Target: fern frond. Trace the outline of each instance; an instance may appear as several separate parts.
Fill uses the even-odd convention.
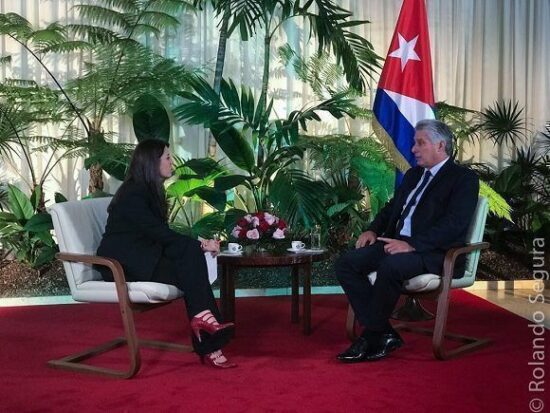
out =
[[[125,13],[137,13],[139,10],[139,3],[135,0],[96,0],[95,2],[104,7],[107,8],[117,9]]]
[[[511,213],[512,208],[500,195],[485,182],[480,180],[479,195],[487,198],[489,207],[489,211],[497,217],[504,218],[512,222]]]
[[[50,45],[46,47],[41,48],[40,53],[68,53],[81,50],[89,50],[93,47],[90,43],[80,40],[75,41],[67,41],[55,44]]]
[[[31,23],[23,17],[15,13],[6,13],[4,14],[0,14],[0,34],[3,34],[11,36],[24,43],[26,43],[28,39],[33,33],[33,29]]]
[[[92,25],[86,24],[71,24],[66,26],[70,33],[76,36],[83,37],[87,41],[93,44],[98,43],[100,44],[103,43],[109,44],[121,39],[121,35],[117,33],[110,29]]]
[[[57,22],[54,22],[47,26],[46,28],[37,30],[32,33],[29,38],[38,49],[42,49],[66,41],[66,29]]]
[[[158,30],[166,28],[177,28],[180,24],[179,20],[170,14],[157,11],[144,11],[138,15],[134,24],[142,24],[149,25],[158,29]]]
[[[88,21],[93,24],[100,25],[104,25],[108,27],[115,27],[121,29],[124,33],[129,33],[131,29],[131,23],[128,19],[128,15],[110,8],[89,4],[80,4],[73,7],[78,10],[79,14],[83,19]]]

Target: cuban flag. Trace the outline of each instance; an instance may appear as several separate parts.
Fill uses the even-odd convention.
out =
[[[435,118],[433,87],[427,15],[424,0],[404,0],[380,78],[375,98],[373,111],[374,113],[373,128],[378,137],[389,147],[393,158],[396,162],[399,170],[405,171],[411,166],[416,166],[415,159],[411,151],[414,141],[414,127],[419,120]],[[396,185],[401,182],[402,175],[398,173]]]

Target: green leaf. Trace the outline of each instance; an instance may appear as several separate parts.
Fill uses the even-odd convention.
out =
[[[66,197],[62,194],[58,192],[55,192],[54,197],[55,203],[61,203],[66,202],[68,201]]]
[[[517,144],[525,138],[525,122],[522,114],[524,109],[519,107],[519,101],[512,106],[512,100],[509,101],[496,101],[494,107],[489,107],[482,112],[483,116],[482,128],[494,142],[496,144],[501,144],[506,143]]]
[[[325,213],[324,203],[328,193],[323,183],[315,181],[304,172],[297,169],[286,169],[278,172],[270,186],[270,199],[282,218],[286,220],[292,225],[301,223],[306,227],[310,227],[315,223],[321,221]]]
[[[228,175],[219,177],[214,180],[214,186],[216,190],[221,191],[225,191],[233,188],[241,184],[246,181],[248,177],[241,175]]]
[[[223,211],[227,202],[225,193],[217,191],[213,188],[204,186],[202,186],[189,191],[183,195],[190,197],[195,195],[202,199],[211,205],[211,206],[220,211]]]
[[[191,159],[183,164],[194,172],[201,178],[205,178],[214,174],[218,174],[224,171],[224,169],[219,163],[214,160],[210,158],[202,158],[198,159]]]
[[[49,246],[54,246],[55,244],[51,235],[50,231],[42,231],[40,232],[32,233],[32,238],[33,242],[41,242],[46,245]]]
[[[37,185],[34,188],[33,192],[31,194],[30,201],[35,211],[37,210],[40,202],[42,191],[42,190],[41,186]]]
[[[372,215],[375,215],[378,211],[380,205],[384,205],[389,199],[391,195],[390,192],[394,184],[394,172],[385,162],[378,162],[362,156],[354,156],[350,162],[350,167],[356,171],[363,184],[367,187],[371,195],[375,199],[371,201]]]
[[[506,202],[504,198],[485,182],[480,180],[479,195],[487,198],[489,207],[489,211],[493,214],[501,218],[505,218],[511,222],[513,222],[511,216],[511,209],[510,205]]]
[[[250,173],[253,171],[255,164],[255,158],[253,149],[242,135],[233,127],[225,128],[225,130],[221,124],[211,125],[211,131],[219,146],[230,160],[238,167]]]
[[[29,199],[20,189],[13,185],[9,184],[8,187],[8,194],[9,204],[11,211],[19,221],[25,221],[31,218],[34,214],[34,210],[32,205]]]
[[[179,179],[168,186],[166,192],[168,196],[177,197],[179,198],[184,196],[192,190],[199,187],[205,186],[204,180],[198,179],[191,179],[188,178],[184,179]]]
[[[54,260],[55,256],[56,251],[57,252],[56,248],[50,247],[42,247],[39,254],[32,264],[33,268],[37,268],[41,266]]]
[[[331,217],[339,213],[344,210],[349,206],[353,206],[353,202],[344,202],[346,203],[341,203],[335,204],[328,208],[327,213],[328,216]]]
[[[219,213],[211,213],[204,216],[193,224],[192,229],[193,236],[195,237],[212,238],[213,235],[223,229],[224,223],[224,215]]]
[[[132,119],[135,134],[139,142],[148,139],[159,139],[168,143],[170,136],[170,121],[168,113],[160,101],[151,95],[146,94],[138,98],[134,106]]]
[[[4,223],[5,224],[10,223],[18,221],[17,220],[14,214],[6,212],[0,212],[0,224]]]
[[[49,213],[40,213],[31,217],[26,223],[23,228],[26,231],[31,232],[35,232],[48,231],[53,229],[52,219]]]
[[[124,181],[127,169],[129,164],[117,161],[104,160],[101,164],[104,171],[115,178],[120,181]]]
[[[520,192],[522,187],[522,177],[520,165],[514,164],[502,170],[495,180],[493,187],[495,191],[506,196],[512,196]]]

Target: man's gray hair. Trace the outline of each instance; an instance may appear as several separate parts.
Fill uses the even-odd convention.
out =
[[[445,151],[447,155],[452,156],[453,152],[453,134],[449,127],[444,123],[440,121],[431,119],[426,119],[418,122],[415,127],[415,131],[427,131],[429,136],[432,143],[435,143],[441,141],[445,141]]]

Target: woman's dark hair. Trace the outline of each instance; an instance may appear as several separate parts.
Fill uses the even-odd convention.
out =
[[[165,148],[170,147],[167,142],[156,139],[148,139],[141,142],[136,146],[123,184],[112,200],[111,205],[115,204],[121,191],[127,182],[141,183],[146,185],[157,200],[160,211],[163,217],[167,219],[167,205],[164,187],[163,185],[164,179],[160,174],[160,169],[159,167],[160,159],[164,152]]]

